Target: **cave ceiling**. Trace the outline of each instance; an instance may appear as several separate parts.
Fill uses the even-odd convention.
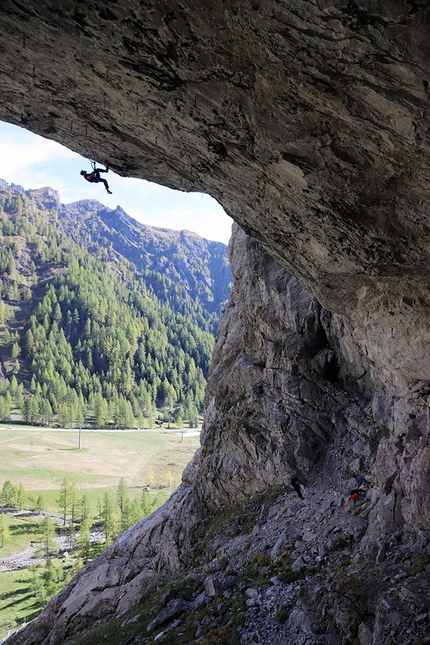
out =
[[[256,238],[329,309],[348,318],[371,359],[406,379],[430,379],[430,366],[425,354],[429,343],[430,280],[429,141],[430,111],[430,10],[427,2],[400,0],[242,0],[220,1],[112,0],[108,3],[56,0],[22,1],[3,0],[0,4],[0,118],[57,141],[88,158],[94,158],[124,176],[139,177],[185,191],[204,191],[215,197],[244,230]]]

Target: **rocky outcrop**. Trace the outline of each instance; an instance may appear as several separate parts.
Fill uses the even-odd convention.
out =
[[[430,56],[428,41],[430,10],[424,0],[354,0],[350,2],[297,0],[292,3],[269,0],[237,0],[227,3],[159,0],[116,2],[107,7],[94,3],[44,1],[40,3],[4,1],[0,9],[0,117],[58,141],[89,157],[104,161],[121,174],[144,177],[178,189],[206,191],[220,201],[230,215],[308,288],[328,310],[348,316],[371,358],[407,380],[430,378],[430,363],[423,358],[430,339],[428,326],[430,269],[429,254],[429,112]]]
[[[428,511],[430,452],[428,429],[428,386],[423,383],[407,384],[370,362],[356,340],[352,326],[326,310],[254,240],[236,228],[229,248],[235,283],[230,302],[221,323],[207,390],[207,408],[201,447],[185,472],[182,484],[163,508],[128,531],[95,562],[86,566],[34,623],[7,641],[17,645],[57,645],[83,629],[119,616],[141,600],[152,580],[161,573],[176,573],[199,562],[203,571],[215,553],[233,560],[238,550],[234,537],[252,531],[254,549],[270,550],[275,561],[283,543],[292,543],[288,550],[295,553],[296,568],[325,562],[325,574],[340,566],[339,577],[322,578],[330,592],[325,600],[319,597],[314,578],[308,586],[313,601],[298,609],[287,625],[294,632],[304,615],[311,634],[317,615],[337,597],[338,612],[332,610],[337,632],[350,639],[357,626],[341,618],[346,609],[339,601],[350,562],[370,584],[382,584],[372,602],[379,603],[389,589],[378,575],[378,566],[385,559],[393,576],[403,572],[398,565],[416,554],[426,563],[430,558],[428,539]],[[286,497],[272,503],[263,499],[251,518],[243,519],[232,536],[221,525],[218,531],[208,527],[218,513],[256,495],[275,490],[287,490]],[[367,498],[360,508],[348,510],[348,496],[357,476],[362,476]],[[293,471],[298,475],[305,489],[306,504],[300,508],[288,484]],[[378,622],[373,619],[361,627],[371,635],[370,645],[388,642],[376,636]],[[296,606],[297,590],[278,588],[279,598],[273,607],[292,594]],[[266,602],[259,590],[260,606],[248,602],[250,626],[256,610]],[[294,546],[298,533],[305,542]],[[425,588],[425,579],[419,578],[419,587]]]
[[[288,472],[295,471],[305,483],[324,488],[335,484],[338,490],[345,490],[347,480],[364,473],[375,486],[372,497],[375,510],[369,515],[372,531],[390,531],[406,523],[420,530],[428,530],[427,513],[429,450],[429,384],[416,382],[411,386],[369,360],[355,336],[355,329],[341,318],[323,309],[309,293],[253,240],[237,231],[230,244],[235,284],[229,307],[221,323],[208,384],[205,431],[202,441],[202,455],[206,479],[199,486],[208,499],[221,497],[221,504],[229,504],[242,495],[250,495],[266,487],[284,483]]]

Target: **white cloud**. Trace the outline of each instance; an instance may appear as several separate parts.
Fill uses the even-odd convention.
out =
[[[71,151],[52,141],[38,137],[33,141],[18,144],[10,139],[3,140],[1,145],[0,164],[0,176],[4,177],[5,174],[12,175],[16,175],[17,173],[28,172],[31,166],[48,161],[69,159],[76,155]]]

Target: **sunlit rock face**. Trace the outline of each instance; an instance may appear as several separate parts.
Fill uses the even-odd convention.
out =
[[[180,189],[208,191],[246,231],[255,237],[330,310],[349,317],[369,357],[407,380],[430,378],[430,363],[425,356],[429,341],[429,146],[428,142],[430,65],[428,2],[403,0],[303,1],[244,0],[230,3],[121,0],[104,5],[69,1],[15,2],[7,0],[1,4],[0,117],[58,141],[113,168],[121,174],[142,177]]]

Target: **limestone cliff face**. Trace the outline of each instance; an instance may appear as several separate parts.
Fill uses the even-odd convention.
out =
[[[147,178],[179,189],[209,191],[247,232],[255,237],[330,310],[349,317],[369,356],[406,380],[430,379],[430,363],[424,356],[430,337],[428,326],[430,269],[429,254],[429,125],[430,52],[428,41],[430,10],[425,0],[354,0],[345,3],[338,0],[233,0],[221,3],[193,0],[173,3],[169,0],[120,0],[105,6],[93,1],[48,0],[33,2],[5,0],[0,6],[0,117],[56,140],[89,157],[104,161],[121,174]]]
[[[359,522],[344,507],[335,523],[356,536],[355,557],[378,550],[391,532],[407,538],[423,554],[429,529],[430,453],[428,430],[428,386],[423,383],[407,384],[371,364],[356,339],[351,325],[321,307],[318,302],[255,241],[236,226],[229,248],[235,283],[230,302],[221,323],[207,390],[207,407],[201,447],[185,472],[182,484],[163,508],[128,531],[95,562],[85,567],[34,623],[7,641],[17,645],[57,645],[84,629],[122,613],[139,601],[154,574],[173,572],[211,557],[204,552],[205,527],[214,513],[253,494],[288,484],[292,471],[296,474],[317,499],[327,499],[328,490],[345,504],[356,475],[362,476],[369,497]],[[317,536],[320,547],[325,541],[323,526],[334,511],[327,503],[316,518],[310,513],[303,519],[306,531]]]
[[[198,487],[208,499],[225,504],[269,486],[285,483],[289,473],[295,471],[307,484],[323,489],[335,485],[339,489],[347,488],[346,481],[363,472],[375,486],[373,494],[374,510],[370,515],[370,530],[378,533],[407,523],[422,531],[429,528],[427,516],[428,505],[430,456],[428,439],[429,427],[428,408],[430,391],[427,384],[418,382],[411,386],[369,361],[350,324],[322,308],[316,300],[251,238],[236,230],[231,243],[231,256],[235,285],[229,307],[221,323],[206,394],[207,406],[201,456],[205,478]]]

